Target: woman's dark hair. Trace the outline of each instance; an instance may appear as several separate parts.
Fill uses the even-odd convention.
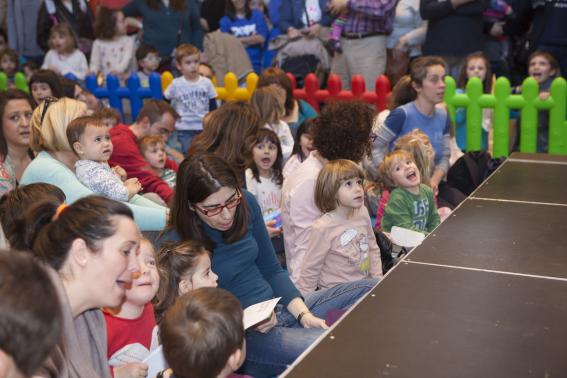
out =
[[[33,74],[28,84],[29,89],[31,94],[31,88],[34,83],[43,83],[48,84],[52,92],[52,97],[60,98],[65,97],[65,93],[63,87],[62,81],[62,77],[58,74],[51,70],[45,69],[40,69]]]
[[[415,100],[416,98],[416,92],[413,88],[411,84],[411,77],[408,75],[403,75],[394,86],[390,95],[388,99],[388,109],[392,110],[398,107],[406,104]]]
[[[170,0],[170,5],[169,5],[171,9],[177,11],[182,11],[184,8],[185,10],[186,0]],[[160,5],[162,4],[162,0],[146,0],[146,3],[150,9],[159,10]]]
[[[202,242],[208,250],[213,251],[214,246],[212,241],[207,237],[203,229],[203,223],[192,204],[201,202],[224,187],[230,187],[236,189],[240,188],[240,183],[233,168],[222,158],[212,154],[200,154],[186,159],[180,164],[177,175],[175,195],[170,214],[168,229],[176,230],[182,240],[196,240]],[[237,206],[232,227],[228,230],[223,232],[223,240],[229,244],[238,241],[246,234],[248,227],[248,212],[246,200],[242,196],[241,203]]]
[[[257,87],[259,88],[270,85],[275,84],[283,88],[286,94],[285,104],[284,105],[287,117],[293,111],[295,104],[295,99],[293,93],[293,85],[291,80],[283,70],[279,68],[275,67],[273,68],[268,68],[262,72],[258,81]]]
[[[277,151],[276,160],[272,168],[273,173],[272,180],[274,183],[281,187],[283,183],[283,175],[282,171],[283,165],[283,158],[281,144],[279,138],[276,133],[271,130],[266,128],[261,128],[255,136],[249,139],[248,143],[247,143],[251,152],[251,159],[248,164],[248,168],[250,168],[256,181],[260,183],[259,171],[253,159],[253,150],[257,144],[261,143],[270,142],[277,146]]]
[[[292,155],[298,155],[300,162],[302,162],[308,157],[304,155],[300,143],[302,134],[310,135],[312,138],[314,128],[315,128],[317,121],[318,123],[318,118],[314,118],[312,119],[306,119],[299,127],[296,136],[296,138],[293,150]]]
[[[0,92],[0,161],[4,160],[8,153],[8,148],[6,140],[3,131],[3,127],[2,120],[4,115],[5,109],[9,101],[16,100],[27,100],[33,110],[35,106],[34,102],[30,96],[24,92],[18,89],[10,89],[5,92]]]
[[[129,207],[122,203],[98,196],[88,196],[80,199],[72,204],[62,208],[62,202],[55,200],[46,200],[38,202],[15,221],[14,231],[18,236],[10,247],[23,250],[30,250],[42,260],[57,270],[61,268],[67,259],[70,248],[75,239],[83,239],[89,249],[96,252],[100,247],[100,243],[105,239],[115,235],[116,227],[113,217],[118,216],[123,216],[133,219],[133,214]]]
[[[482,59],[485,65],[486,69],[486,75],[484,80],[482,81],[483,85],[483,93],[491,93],[492,89],[492,75],[491,66],[490,62],[486,56],[483,52],[475,52],[468,55],[465,59],[465,61],[461,70],[458,82],[458,88],[462,88],[465,89],[468,80],[467,75],[467,67],[470,61],[474,59]]]
[[[360,162],[364,156],[370,152],[371,148],[370,136],[374,117],[374,111],[365,103],[357,101],[339,101],[326,104],[320,116],[313,133],[313,143],[318,152],[327,160],[345,159]]]
[[[236,20],[237,16],[236,14],[236,10],[232,1],[233,0],[225,0],[225,15],[231,19],[232,21]],[[245,0],[245,17],[246,19],[250,19],[252,12],[252,10],[250,4],[250,0]]]
[[[101,7],[98,11],[96,15],[94,26],[94,33],[96,38],[104,40],[108,40],[113,38],[116,33],[116,28],[117,16],[118,12],[122,12],[118,9],[112,9],[105,7]]]
[[[175,301],[179,296],[179,285],[185,275],[193,273],[201,255],[210,253],[201,242],[193,240],[188,240],[175,243],[166,243],[158,252],[157,264],[160,280],[159,289],[154,300],[154,310],[157,323],[160,323],[166,311]]]

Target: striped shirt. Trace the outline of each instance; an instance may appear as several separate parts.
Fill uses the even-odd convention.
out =
[[[348,9],[348,17],[343,32],[347,34],[352,33],[379,33],[390,34],[392,31],[396,5],[397,0],[349,0],[347,5]]]

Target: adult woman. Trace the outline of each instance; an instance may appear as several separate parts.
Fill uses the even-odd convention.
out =
[[[172,53],[176,46],[182,43],[189,43],[202,50],[203,37],[200,22],[200,12],[196,0],[133,0],[121,10],[128,17],[141,17],[143,24],[143,43],[153,46],[157,49],[162,59],[160,70],[167,70],[171,69],[170,65]]]
[[[296,100],[294,97],[292,83],[290,79],[282,69],[278,68],[268,68],[262,72],[258,82],[258,87],[269,86],[267,85],[275,84],[284,89],[286,95],[285,104],[286,115],[281,119],[286,122],[290,127],[291,131],[295,135],[299,127],[305,120],[317,117],[317,114],[313,107],[303,100]]]
[[[246,143],[247,138],[255,135],[262,125],[258,113],[250,104],[241,102],[229,102],[209,114],[205,119],[203,132],[196,137],[189,149],[188,155],[192,156],[199,153],[209,152],[221,157],[227,161],[235,170],[242,186],[244,187],[246,163],[250,157],[250,152]]]
[[[12,89],[0,94],[0,197],[12,189],[16,187],[25,169],[33,159],[33,155],[29,149],[30,131],[30,122],[32,115],[32,100],[27,94],[20,90]]]
[[[39,153],[35,160],[27,167],[22,177],[22,185],[37,182],[46,182],[57,186],[63,190],[69,202],[73,202],[80,198],[94,194],[93,192],[80,183],[74,173],[74,165],[78,158],[73,152],[67,140],[66,131],[68,123],[72,120],[86,113],[87,107],[84,103],[69,98],[55,99],[46,99],[34,112],[31,121],[31,139],[30,144],[33,150]],[[143,231],[157,231],[162,229],[165,224],[166,209],[140,196],[135,196],[128,204],[134,213],[136,221]]]
[[[332,289],[318,291],[302,297],[278,262],[265,227],[260,208],[253,196],[245,190],[241,190],[234,172],[227,162],[215,155],[198,155],[190,158],[181,163],[178,174],[177,188],[168,230],[163,240],[199,240],[212,252],[212,269],[218,276],[219,287],[229,290],[238,298],[244,307],[276,297],[282,297],[276,311],[276,316],[247,332],[247,361],[244,369],[247,374],[257,377],[277,375],[313,342],[327,327],[323,319],[328,310],[335,308],[348,308],[375,284],[373,279],[338,286]]]
[[[61,340],[41,369],[33,376],[52,377],[110,378],[106,354],[106,327],[100,307],[117,307],[122,303],[126,289],[133,279],[133,274],[139,270],[136,255],[140,236],[131,212],[126,205],[101,197],[92,196],[80,200],[69,206],[53,200],[39,202],[25,213],[17,222],[22,231],[20,239],[13,247],[31,250],[52,268],[49,272],[58,295],[63,317],[63,331]]]

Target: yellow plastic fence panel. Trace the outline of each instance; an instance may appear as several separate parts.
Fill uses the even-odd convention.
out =
[[[217,98],[225,101],[248,101],[251,97],[253,93],[257,86],[258,78],[257,74],[253,73],[248,74],[246,78],[246,83],[245,87],[238,87],[238,79],[234,73],[230,72],[225,75],[225,87],[216,87]]]
[[[172,73],[168,71],[164,71],[161,76],[162,84],[162,92],[165,92],[173,80],[174,78]]]

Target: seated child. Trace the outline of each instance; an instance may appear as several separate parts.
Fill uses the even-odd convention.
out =
[[[56,72],[46,69],[40,69],[33,74],[28,82],[29,92],[37,105],[38,105],[45,99],[49,97],[61,98],[65,96],[63,85],[61,78]]]
[[[107,356],[115,378],[141,376],[147,376],[148,366],[141,361],[154,349],[158,346],[157,329],[152,301],[159,288],[159,280],[154,249],[150,241],[142,239],[140,243],[140,249],[137,258],[140,269],[139,276],[133,280],[131,288],[126,290],[124,303],[117,309],[104,309],[104,317],[106,322],[108,345]]]
[[[244,338],[243,313],[240,303],[230,292],[219,288],[203,287],[182,295],[167,312],[163,321],[160,326],[160,337],[162,342],[164,355],[173,373],[172,377],[180,378],[199,377],[213,377],[222,378],[226,377],[239,368],[244,361],[246,353],[246,347]]]
[[[88,65],[87,60],[83,52],[79,50],[77,41],[72,28],[70,24],[63,22],[52,27],[50,32],[49,43],[50,49],[46,55],[42,67],[44,69],[50,69],[62,75],[72,74],[78,80],[84,80],[88,69]]]
[[[68,125],[67,132],[68,141],[72,149],[79,158],[75,165],[76,176],[81,183],[96,193],[118,201],[128,201],[143,188],[137,178],[128,179],[122,182],[125,177],[120,177],[121,172],[109,167],[108,162],[113,150],[108,127],[102,124],[101,119],[90,116],[83,116],[74,120]]]
[[[8,81],[8,88],[14,87],[14,77],[18,70],[19,60],[18,53],[14,50],[8,47],[4,47],[0,52],[0,72],[4,72],[6,74]]]
[[[396,226],[428,234],[441,222],[435,206],[434,195],[432,189],[421,182],[421,174],[411,154],[403,150],[396,150],[386,155],[379,169],[382,178],[387,186],[392,189],[382,219],[381,230],[390,233],[392,226]]]
[[[151,136],[146,136],[139,142],[142,155],[149,165],[151,170],[154,172],[173,189],[175,188],[176,180],[176,172],[173,170],[165,167],[166,159],[167,157],[165,149],[165,144],[162,137],[158,135],[153,135]]]
[[[151,73],[156,72],[159,66],[161,59],[158,50],[154,47],[150,45],[144,44],[137,49],[136,54],[136,58],[138,66],[138,70],[137,74],[140,80],[140,85],[143,87],[149,87],[149,77]]]
[[[103,124],[109,128],[112,128],[121,122],[121,118],[119,113],[115,110],[111,108],[106,107],[102,107],[93,113],[93,116],[99,118]]]
[[[204,77],[212,81],[213,81],[215,75],[212,66],[209,64],[204,62],[200,62],[198,70],[200,76]]]

